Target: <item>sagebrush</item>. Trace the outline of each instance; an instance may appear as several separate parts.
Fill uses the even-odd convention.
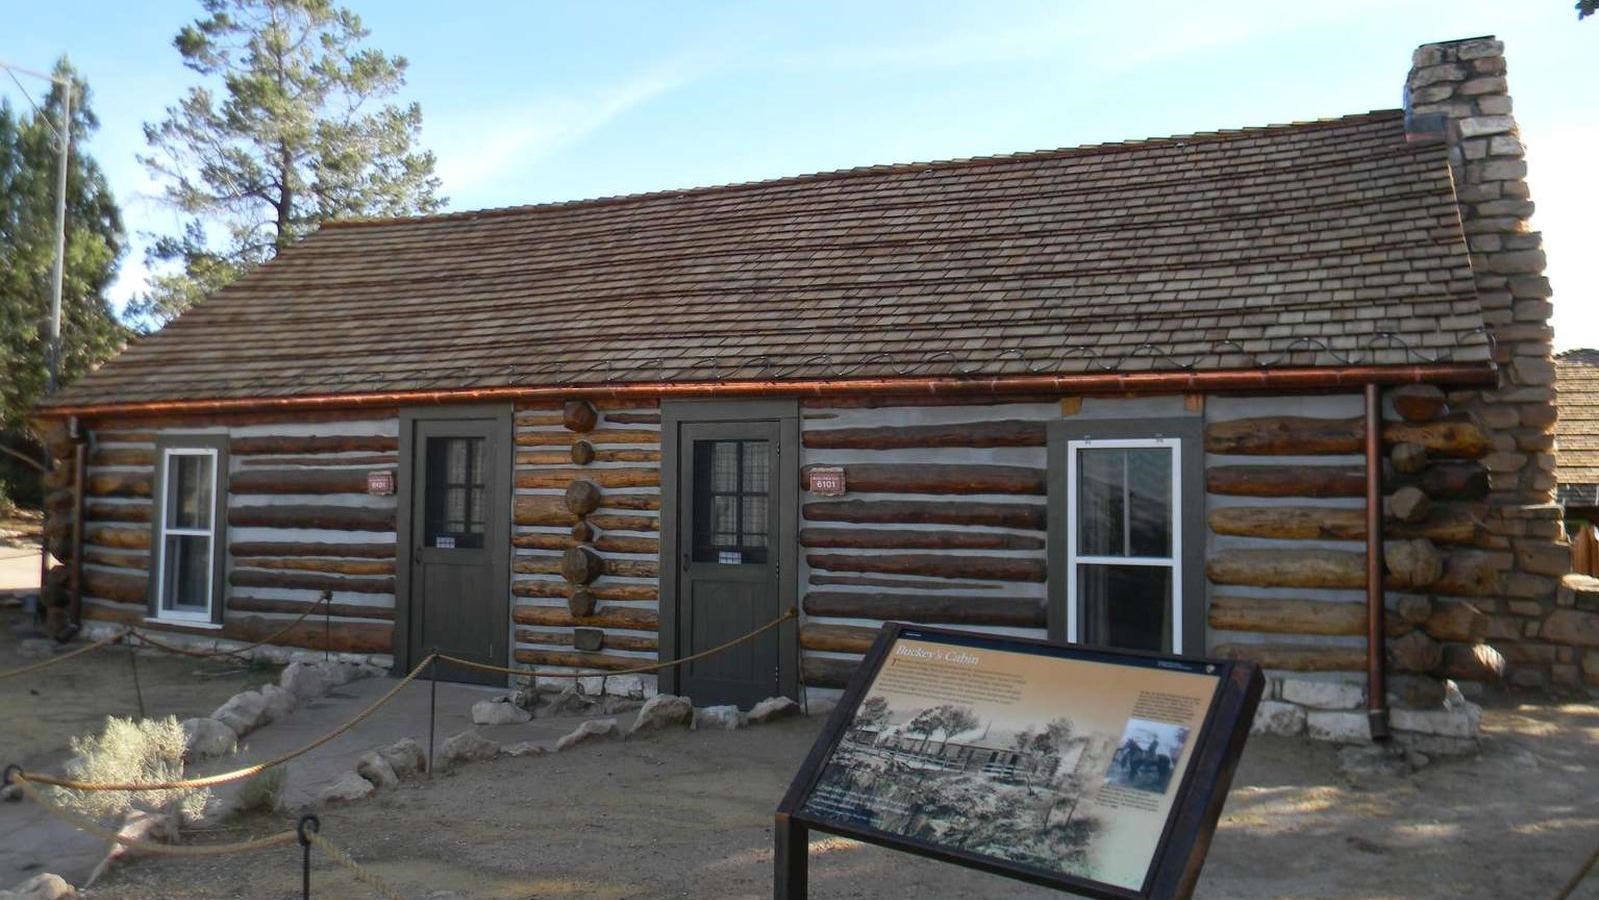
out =
[[[185,734],[178,720],[170,715],[162,719],[136,720],[109,716],[101,734],[72,738],[70,744],[75,757],[65,766],[68,776],[77,780],[106,783],[121,782],[162,782],[182,779],[184,775]],[[79,791],[62,789],[57,793],[60,801],[86,815],[102,819],[120,816],[134,809],[161,811],[175,807],[186,821],[198,817],[210,796],[206,789],[186,789],[131,791]]]

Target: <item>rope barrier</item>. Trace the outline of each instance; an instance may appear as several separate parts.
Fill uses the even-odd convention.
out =
[[[8,770],[9,783],[15,784],[23,794],[40,806],[46,813],[73,827],[110,842],[143,852],[161,855],[195,857],[219,856],[261,850],[293,843],[298,838],[292,829],[249,841],[212,845],[173,845],[151,842],[125,836],[82,815],[52,802],[35,787],[33,782],[41,780],[18,771]]]
[[[274,641],[287,634],[302,623],[319,608],[331,601],[331,593],[326,591],[315,601],[297,618],[279,630],[242,647],[234,649],[216,649],[209,651],[196,651],[159,641],[140,631],[130,629],[128,633],[135,639],[156,649],[196,659],[206,659],[222,656],[239,657],[251,650]]]
[[[329,742],[352,729],[394,698],[405,686],[418,677],[434,658],[430,654],[385,694],[350,720],[324,735],[299,748],[259,763],[229,772],[190,779],[152,783],[123,782],[115,783],[89,782],[25,772],[18,775],[36,783],[83,791],[125,791],[172,790],[215,786],[241,780],[288,762]]]
[[[0,681],[40,670],[75,657],[89,653],[122,640],[129,635],[131,631],[124,631],[67,653],[37,663],[0,673]]]
[[[314,845],[335,862],[349,871],[356,880],[364,884],[386,900],[407,900],[404,896],[397,891],[379,876],[361,866],[345,852],[320,835],[318,831],[301,827],[300,832],[302,842],[310,845]]]
[[[1555,896],[1554,900],[1567,900],[1575,891],[1599,862],[1599,847],[1595,847],[1582,866],[1560,890]]]
[[[512,675],[533,676],[540,678],[568,678],[605,677],[653,672],[678,666],[710,656],[752,639],[798,616],[797,610],[791,609],[782,615],[752,631],[712,648],[678,659],[625,669],[584,672],[558,673],[533,672],[529,670],[506,667],[467,660],[445,654],[435,654],[440,661],[478,670]]]

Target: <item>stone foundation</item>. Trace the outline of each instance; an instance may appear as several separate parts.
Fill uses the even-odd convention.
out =
[[[1269,678],[1252,727],[1252,733],[1286,736],[1307,736],[1312,739],[1347,744],[1365,744],[1371,741],[1364,686],[1354,682],[1280,677]],[[1481,708],[1465,699],[1453,681],[1443,681],[1443,700],[1420,709],[1407,707],[1405,698],[1391,692],[1389,721],[1394,740],[1405,747],[1429,754],[1456,755],[1476,752]]]

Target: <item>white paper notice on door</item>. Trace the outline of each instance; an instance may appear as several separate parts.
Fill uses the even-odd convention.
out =
[[[742,564],[742,551],[719,551],[718,556],[718,563],[726,565],[738,565]]]
[[[455,540],[454,536],[437,536],[435,539],[435,547],[442,549],[455,549]]]

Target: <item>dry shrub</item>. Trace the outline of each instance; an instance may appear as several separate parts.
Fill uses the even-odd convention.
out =
[[[163,719],[139,720],[109,717],[100,735],[71,738],[71,747],[76,757],[66,765],[67,776],[79,780],[97,782],[153,782],[177,780],[184,776],[185,733],[176,717],[169,716]],[[79,791],[63,789],[57,793],[61,802],[86,815],[103,819],[121,816],[134,809],[162,811],[175,807],[185,820],[197,818],[207,802],[209,792],[204,789],[186,789],[131,791]]]
[[[233,810],[240,813],[259,812],[268,813],[277,811],[286,780],[286,767],[279,766],[264,771],[245,782],[239,793]]]

